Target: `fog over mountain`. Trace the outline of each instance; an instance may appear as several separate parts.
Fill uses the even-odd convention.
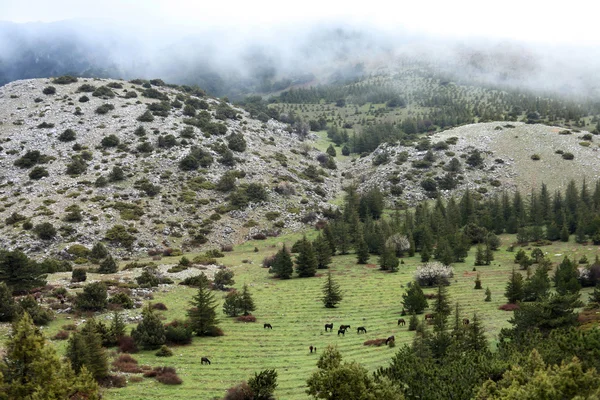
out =
[[[496,85],[557,92],[572,96],[599,97],[600,85],[594,74],[600,66],[600,49],[594,46],[519,42],[515,40],[433,35],[413,32],[400,28],[392,30],[365,23],[327,22],[278,24],[267,29],[243,27],[239,29],[165,24],[151,27],[102,19],[78,19],[47,23],[0,22],[0,85],[18,79],[56,76],[66,74],[120,78],[160,78],[168,82],[200,86],[215,95],[238,97],[254,92],[264,93],[282,90],[294,85],[321,84],[351,80],[360,76],[393,71],[412,64],[466,83]]]

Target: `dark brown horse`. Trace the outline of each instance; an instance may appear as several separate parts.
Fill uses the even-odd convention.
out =
[[[428,320],[432,320],[434,319],[434,315],[432,314],[426,314],[425,317],[426,322]]]
[[[367,329],[366,331],[365,327],[358,327],[357,330],[357,334],[361,333],[362,332],[366,334],[367,333]]]
[[[313,347],[311,344],[309,347],[310,353],[313,353]]]
[[[463,322],[464,325],[469,325],[470,322],[468,318],[464,318],[462,322]]]
[[[346,330],[350,328],[352,327],[349,325],[340,325],[340,329]]]
[[[333,328],[333,323],[329,323],[331,324],[325,324],[325,330],[327,333],[328,329],[332,332]]]
[[[402,325],[403,327],[406,323],[405,321],[402,317],[401,319],[398,319],[398,326]]]
[[[385,342],[385,343],[387,346],[389,342],[395,342],[395,336],[391,336],[387,338]]]
[[[341,333],[343,337],[345,335],[345,331],[347,330],[341,328],[341,326],[338,330],[338,337]]]
[[[272,327],[270,323],[264,323],[263,327],[265,328],[263,329],[272,329]]]
[[[206,357],[201,357],[201,364],[206,364],[210,365],[211,363],[211,361]]]

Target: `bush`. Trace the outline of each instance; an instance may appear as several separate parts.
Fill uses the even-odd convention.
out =
[[[107,290],[105,284],[102,282],[94,282],[83,287],[83,292],[78,294],[75,300],[76,305],[78,309],[86,311],[99,311],[105,309],[107,305]]]
[[[57,334],[53,336],[53,340],[66,340],[69,338],[70,334],[70,332],[63,330],[62,330],[57,333]]]
[[[99,87],[93,91],[92,96],[96,97],[107,98],[114,98],[115,94],[109,87],[105,86],[101,86]]]
[[[109,303],[119,305],[126,309],[131,309],[134,307],[134,303],[130,296],[126,293],[122,292],[118,292],[120,293],[117,293],[109,299]]]
[[[87,273],[85,269],[78,268],[74,269],[73,268],[71,280],[73,282],[85,282],[87,279]]]
[[[173,352],[172,351],[168,346],[164,345],[162,345],[160,349],[155,353],[156,356],[161,357],[169,357],[173,356]]]
[[[237,317],[237,321],[242,322],[256,322],[256,317],[252,315],[245,315],[247,316],[242,315]]]
[[[210,282],[208,278],[207,278],[205,274],[201,273],[201,274],[194,276],[188,277],[181,282],[180,281],[180,285],[184,285],[194,287],[199,287],[202,285],[208,284]]]
[[[144,122],[150,122],[154,121],[154,117],[150,110],[147,110],[137,118],[137,121]]]
[[[49,222],[45,222],[37,225],[33,228],[39,239],[45,240],[49,240],[53,239],[56,235],[57,232],[55,227],[50,223]]]
[[[572,160],[574,159],[574,155],[572,153],[568,152],[564,152],[562,155],[562,158],[566,160]]]
[[[118,342],[118,346],[119,350],[123,353],[137,353],[138,349],[136,344],[134,340],[131,336],[123,336],[119,338]]]
[[[61,85],[73,83],[77,82],[78,80],[77,78],[69,75],[65,75],[63,76],[57,77],[52,80],[52,83],[57,84],[61,84]]]
[[[56,93],[56,88],[52,86],[48,86],[43,89],[43,94],[48,95],[52,95]]]
[[[508,311],[512,311],[516,310],[520,308],[519,304],[518,304],[506,303],[508,304],[501,305],[499,308],[499,310]]]
[[[36,166],[31,170],[29,174],[29,178],[33,180],[39,180],[45,177],[49,176],[49,172],[45,168],[38,166]]]
[[[192,343],[193,332],[190,326],[186,323],[178,320],[175,320],[165,326],[165,336],[167,344],[182,345],[186,345]]]
[[[138,361],[128,354],[121,354],[118,358],[113,361],[112,365],[114,370],[125,373],[141,373],[144,371],[138,365]]]
[[[168,310],[167,306],[163,303],[155,303],[151,305],[151,308],[154,310],[164,311]]]
[[[116,135],[112,134],[108,136],[105,136],[101,141],[101,143],[102,147],[107,148],[116,147],[120,144],[120,140]]]
[[[70,129],[67,129],[61,133],[58,137],[58,140],[62,142],[66,142],[73,141],[76,139],[76,133],[74,130]]]
[[[183,380],[176,375],[178,374],[167,372],[169,373],[163,373],[157,376],[155,379],[161,383],[171,385],[177,385],[182,384]]]
[[[538,154],[533,154],[531,157],[532,160],[536,161],[541,159],[540,155]]]
[[[115,106],[109,103],[106,103],[96,108],[95,112],[101,115],[106,114],[110,111],[114,110]]]

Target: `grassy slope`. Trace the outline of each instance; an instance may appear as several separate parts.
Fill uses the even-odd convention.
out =
[[[396,350],[385,347],[377,348],[363,346],[365,340],[395,335],[398,345],[411,342],[413,335],[404,327],[397,327],[396,322],[400,315],[402,287],[410,280],[419,261],[416,257],[403,259],[406,263],[397,274],[382,273],[373,265],[357,266],[353,255],[335,257],[332,269],[344,292],[345,298],[337,309],[325,309],[319,299],[324,276],[309,279],[275,280],[259,264],[265,255],[274,252],[275,238],[270,242],[258,242],[260,253],[253,252],[255,242],[241,246],[223,260],[225,264],[233,266],[236,273],[236,288],[249,283],[257,305],[257,322],[243,324],[223,316],[221,326],[227,335],[219,338],[196,338],[192,345],[174,349],[175,357],[163,359],[155,357],[152,352],[142,352],[135,356],[142,364],[176,366],[184,384],[176,387],[165,386],[148,379],[140,383],[130,383],[126,388],[108,391],[106,399],[148,399],[168,397],[172,399],[199,398],[221,398],[229,387],[252,376],[253,372],[268,368],[277,368],[279,386],[275,394],[281,399],[306,399],[304,392],[306,379],[315,368],[318,355],[309,353],[308,345],[318,346],[319,353],[329,344],[337,344],[346,360],[357,360],[371,370],[387,364]],[[483,302],[484,293],[473,289],[476,272],[472,271],[472,254],[466,263],[455,265],[455,278],[449,289],[451,300],[460,302],[465,317],[470,317],[476,310],[483,321],[492,343],[500,329],[509,326],[507,320],[511,314],[497,310],[498,306],[504,303],[503,293],[514,255],[503,250],[497,253],[493,266],[479,267],[484,288],[490,286],[493,302]],[[194,291],[186,288],[178,287],[170,292],[161,291],[155,294],[155,301],[165,302],[171,309],[163,314],[168,320],[183,316]],[[585,253],[591,260],[598,249],[570,244],[558,243],[544,249],[555,262],[562,259],[559,253],[579,257]],[[353,328],[343,337],[324,332],[323,325],[328,322],[350,324]],[[214,363],[210,366],[201,366],[199,360],[200,356],[208,356]],[[369,333],[357,335],[356,326],[365,326]],[[262,329],[264,321],[273,324],[273,331]],[[504,235],[502,249],[514,238]],[[255,264],[241,264],[242,259],[252,260]]]

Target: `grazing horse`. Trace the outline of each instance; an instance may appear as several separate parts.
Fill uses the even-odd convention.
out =
[[[265,330],[267,328],[272,329],[272,327],[270,323],[265,323],[263,327],[264,327]]]
[[[348,325],[340,325],[340,329],[346,330],[350,328],[352,326]]]
[[[341,333],[343,337],[345,334],[345,329],[339,328],[338,333],[338,337]]]
[[[385,342],[385,343],[387,346],[389,342],[395,342],[395,336],[391,336],[387,338]]]
[[[470,322],[468,318],[464,318],[462,322],[463,322],[464,325],[469,325]]]
[[[359,332],[364,332],[366,334],[367,332],[365,328],[366,327],[358,327],[357,330],[357,334],[361,333]]]
[[[211,363],[211,361],[206,357],[201,357],[201,363],[202,365],[206,364],[210,365]]]
[[[401,319],[398,319],[398,326],[402,325],[403,327],[406,323],[405,321],[402,317]]]
[[[311,344],[309,347],[310,353],[313,353],[313,347]]]
[[[329,323],[331,324],[325,324],[325,330],[327,333],[328,329],[332,332],[333,328],[333,323]]]
[[[425,316],[425,320],[432,320],[434,319],[434,315],[432,314],[426,314]]]

